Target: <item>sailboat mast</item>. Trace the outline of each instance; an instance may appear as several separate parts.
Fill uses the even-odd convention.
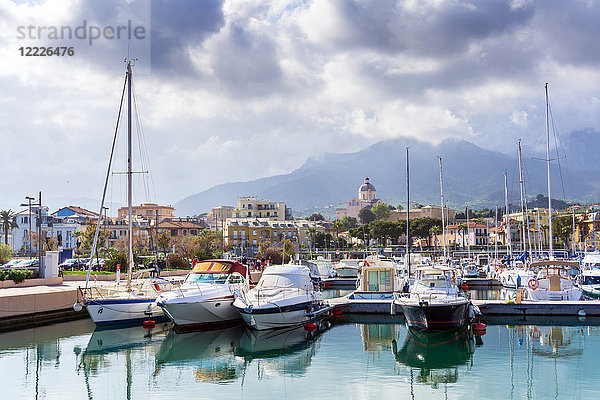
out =
[[[522,224],[521,235],[522,251],[524,252],[526,249],[526,243],[525,245],[526,237],[526,225],[527,227],[527,232],[529,231],[528,226],[528,221],[526,218],[525,212],[524,197],[525,197],[524,190],[523,169],[522,164],[521,141],[520,139],[518,142],[518,150],[519,172],[520,194],[520,199],[522,215]]]
[[[471,259],[470,246],[470,238],[469,229],[470,225],[469,216],[469,212],[468,207],[465,207],[466,216],[467,224],[467,233],[466,231],[467,237],[467,247],[468,251],[467,258]],[[464,236],[464,231],[463,234]]]
[[[128,59],[127,68],[128,103],[128,122],[127,131],[128,135],[127,140],[127,186],[128,208],[128,229],[129,233],[128,236],[129,240],[128,247],[128,264],[129,264],[127,280],[127,287],[130,287],[134,262],[133,251],[133,232],[132,209],[132,93],[131,89],[132,83],[132,76],[131,61]]]
[[[498,208],[496,205],[495,210],[495,221],[494,225],[496,229],[495,242],[494,246],[495,256],[495,260],[497,263],[498,257]]]
[[[440,190],[441,196],[442,218],[442,226],[443,242],[444,262],[448,261],[447,260],[446,236],[445,231],[445,207],[443,191],[443,181],[442,158],[438,156],[439,161],[440,177]]]
[[[406,232],[406,252],[408,272],[408,276],[410,277],[411,270],[410,251],[410,232],[409,228],[410,216],[409,212],[410,208],[410,187],[409,182],[410,184],[409,173],[409,146],[406,149],[406,173],[407,195],[406,218],[407,223]]]
[[[547,160],[546,158],[547,166],[547,175],[548,197],[548,207],[549,229],[549,259],[552,260],[554,259],[553,252],[553,242],[552,217],[551,194],[550,164],[550,139],[549,116],[549,111],[548,88],[548,82],[545,85],[546,111],[546,122],[547,144]]]
[[[507,233],[506,235],[507,239],[507,248],[509,259],[512,259],[512,252],[511,233],[510,216],[508,200],[507,187],[507,172],[505,169],[504,174],[504,179],[505,201],[505,210]]]

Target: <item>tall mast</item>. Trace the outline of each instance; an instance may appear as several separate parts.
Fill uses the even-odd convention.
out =
[[[128,208],[128,228],[129,234],[128,255],[129,265],[127,279],[127,287],[130,287],[134,262],[133,251],[133,232],[132,209],[132,100],[132,95],[131,91],[132,81],[132,76],[131,61],[128,59],[127,66],[128,107],[127,144],[127,186]]]
[[[551,194],[550,164],[550,139],[549,116],[549,111],[548,88],[548,82],[545,85],[546,111],[546,122],[547,144],[547,160],[546,158],[547,166],[547,175],[548,197],[548,208],[549,230],[549,259],[552,260],[554,259],[553,250],[553,242],[552,217]]]
[[[510,216],[508,200],[507,187],[507,172],[505,169],[504,174],[504,178],[505,200],[505,210],[507,233],[506,235],[507,239],[507,248],[509,259],[512,259],[512,254],[511,233]]]
[[[410,249],[410,232],[409,228],[410,216],[409,212],[410,208],[410,188],[409,181],[410,183],[409,174],[409,147],[406,147],[406,173],[407,195],[406,218],[407,223],[406,232],[406,251],[408,272],[409,278],[411,272]]]
[[[495,243],[494,247],[495,255],[495,260],[497,263],[498,257],[498,208],[496,205],[495,210],[495,221],[494,225],[496,229]]]
[[[444,262],[448,261],[447,260],[446,236],[445,231],[445,207],[443,191],[443,181],[442,158],[438,156],[439,161],[440,177],[440,190],[441,196],[442,218],[442,226],[443,242]]]
[[[466,216],[467,224],[467,245],[468,253],[467,258],[471,259],[470,246],[470,242],[469,225],[470,221],[469,220],[469,212],[468,207],[465,207]]]
[[[522,157],[521,146],[521,140],[518,141],[518,151],[519,171],[520,193],[520,197],[522,216],[522,233],[521,237],[522,247],[523,253],[526,249],[525,242],[527,238],[529,241],[529,251],[531,254],[531,244],[529,232],[529,222],[526,216],[525,195],[523,173]]]

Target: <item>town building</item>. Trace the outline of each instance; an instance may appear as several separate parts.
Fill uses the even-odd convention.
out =
[[[175,208],[171,206],[166,206],[160,205],[153,203],[144,203],[137,206],[132,206],[132,215],[141,217],[145,218],[150,221],[154,221],[157,219],[160,221],[167,218],[172,218]],[[128,207],[122,207],[118,209],[118,219],[127,220],[128,214]]]
[[[206,216],[205,220],[211,230],[223,230],[223,226],[227,218],[233,218],[234,214],[235,207],[231,206],[219,206],[212,209]]]
[[[203,229],[210,229],[208,225],[197,218],[185,217],[187,218],[168,218],[160,221],[157,229],[159,234],[164,233],[172,237],[185,236],[196,236],[200,234]]]
[[[475,222],[470,222],[463,224],[451,224],[446,227],[446,245],[454,245],[462,247],[473,246],[485,246],[489,244],[489,226]],[[439,242],[443,235],[437,235],[436,240]]]
[[[426,218],[426,217],[438,219],[442,219],[442,206],[435,206],[430,205],[409,210],[409,218],[412,220],[419,218]],[[406,210],[391,210],[390,215],[388,219],[391,221],[396,222],[400,220],[406,220],[407,216]],[[446,223],[451,223],[455,221],[456,210],[451,209],[445,207],[445,219]]]
[[[346,202],[346,207],[336,209],[336,221],[346,216],[355,218],[358,220],[360,210],[367,208],[369,209],[382,202],[381,200],[376,198],[376,189],[370,182],[369,178],[366,177],[363,184],[358,188],[358,193],[357,197],[351,199]]]
[[[289,239],[294,243],[303,248],[308,248],[312,247],[314,241],[311,235],[317,232],[328,232],[329,223],[321,221],[295,220],[283,221],[265,218],[231,218],[226,221],[224,233],[225,243],[228,246],[259,249],[257,247],[267,242],[276,245],[285,239]]]
[[[272,202],[268,200],[260,200],[255,197],[240,197],[237,201],[237,206],[232,212],[231,218],[254,218],[278,220],[281,221],[291,219],[291,209],[287,208],[285,202]],[[224,214],[227,211],[223,210]]]

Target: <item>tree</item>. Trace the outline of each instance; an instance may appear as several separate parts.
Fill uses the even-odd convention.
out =
[[[91,247],[92,247],[96,229],[96,223],[92,221],[89,221],[85,228],[83,232],[79,231],[78,237],[81,241],[82,246],[84,251],[87,252],[91,251]],[[106,239],[109,235],[107,231],[100,229],[97,245],[97,248],[103,247],[105,245]]]
[[[368,208],[364,208],[359,211],[358,218],[359,216],[359,221],[363,224],[367,224],[375,220],[376,216]]]
[[[7,262],[12,258],[13,254],[13,252],[11,248],[6,244],[0,244],[0,265],[1,265]]]
[[[286,239],[282,242],[283,256],[284,254],[283,263],[285,263],[287,255],[288,257],[289,255],[290,259],[290,261],[294,254],[294,250],[292,241],[290,239]]]
[[[465,245],[465,234],[468,230],[467,224],[465,223],[463,223],[459,224],[457,231],[462,232],[461,238],[462,236],[462,246],[464,249]]]
[[[347,231],[358,226],[358,222],[356,218],[352,217],[345,216],[340,219],[341,225],[341,230],[343,231]]]
[[[324,216],[319,213],[314,213],[308,217],[307,220],[314,221],[323,221],[325,220]]]
[[[566,247],[569,241],[570,237],[573,232],[572,221],[572,217],[568,216],[553,217],[553,223],[555,228],[554,233],[555,231],[557,237],[562,241],[565,247]]]
[[[390,239],[394,240],[399,237],[401,233],[399,225],[395,222],[387,221],[376,220],[369,224],[369,228],[372,236],[377,239],[384,242],[385,245],[385,239]]]
[[[378,203],[380,204],[377,204],[371,208],[371,212],[375,215],[377,221],[378,220],[384,220],[388,219],[390,214],[390,210],[387,204],[383,203]]]
[[[163,250],[163,253],[167,253],[170,246],[170,238],[166,233],[162,232],[158,235],[157,242],[158,248]]]
[[[437,237],[442,231],[441,226],[435,225],[434,225],[430,227],[429,232],[430,236],[435,237]],[[434,240],[434,247],[437,247],[437,241]],[[441,223],[441,220],[440,221]]]
[[[11,209],[7,210],[0,211],[0,224],[4,233],[4,243],[8,246],[8,234],[13,228],[17,228],[18,226],[16,222],[16,214],[13,213]]]

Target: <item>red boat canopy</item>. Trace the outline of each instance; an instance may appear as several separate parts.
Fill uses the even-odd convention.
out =
[[[230,274],[234,272],[239,272],[243,277],[247,276],[247,266],[246,266],[239,262],[234,260],[204,260],[197,263],[192,270],[193,273],[226,273]]]

